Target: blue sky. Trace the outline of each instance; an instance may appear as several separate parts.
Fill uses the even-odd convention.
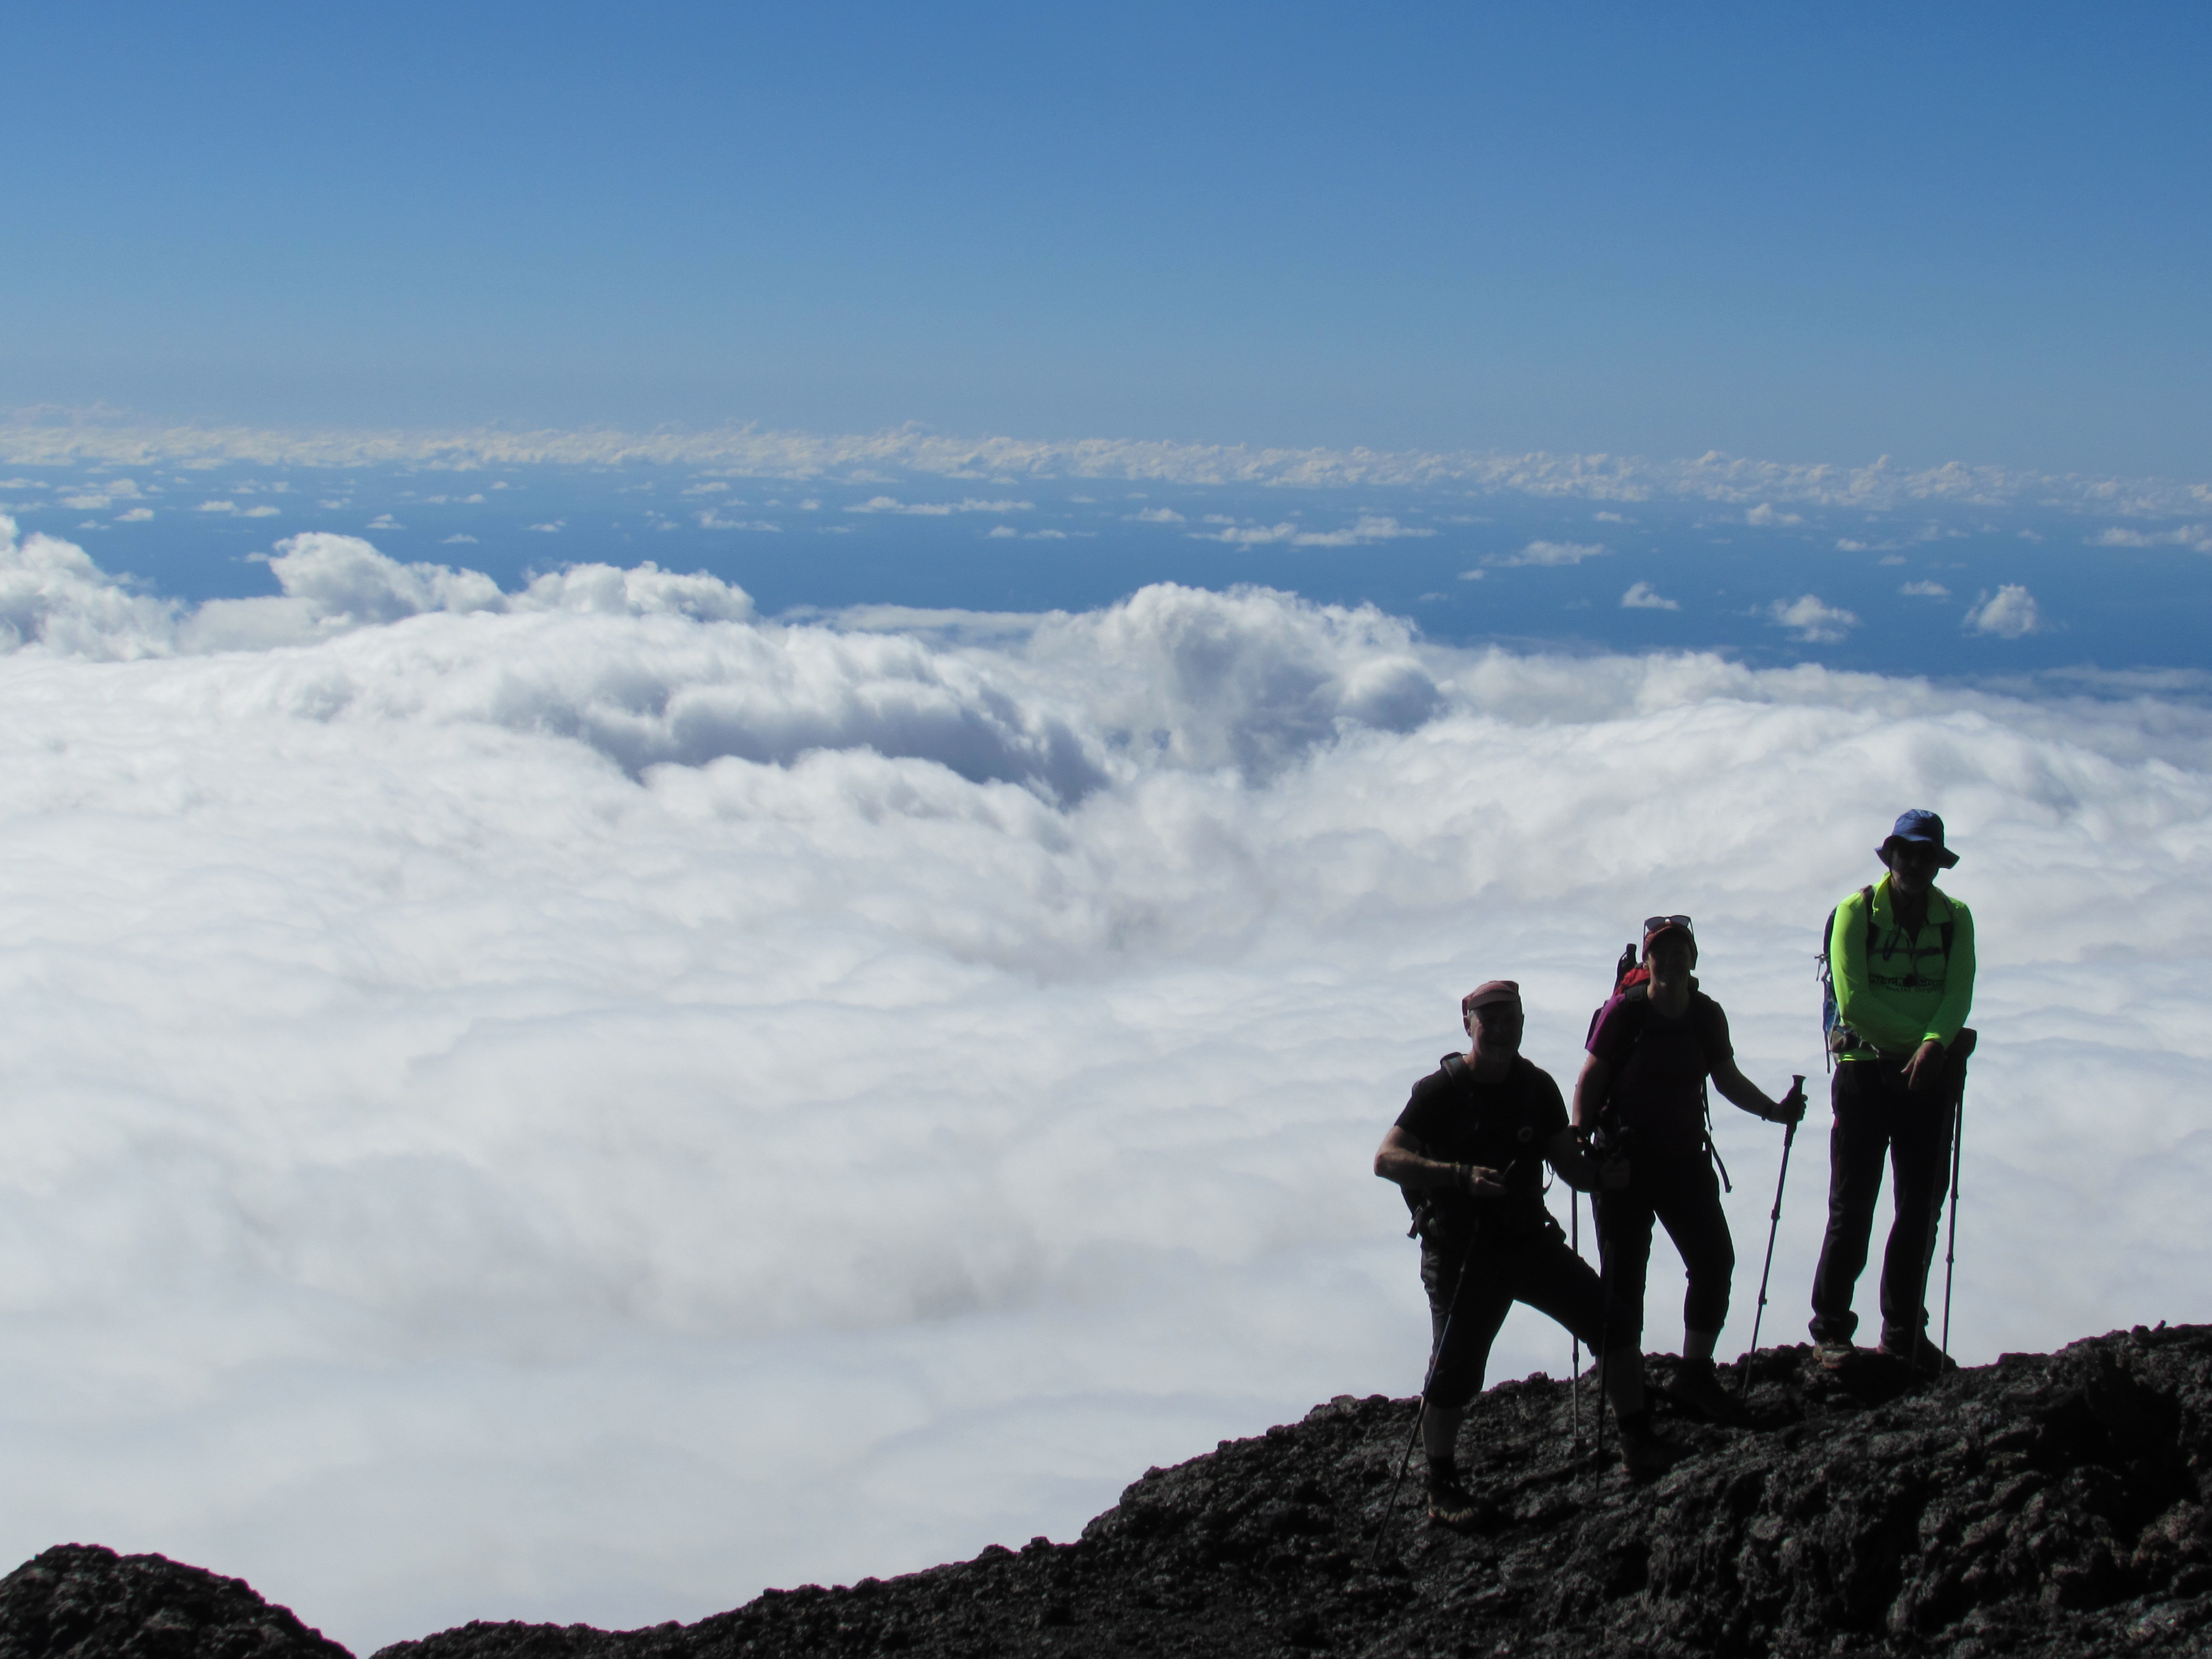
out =
[[[1115,6],[217,6],[100,4],[29,9],[11,21],[11,204],[0,277],[0,408],[107,406],[142,417],[295,425],[761,423],[835,432],[918,421],[950,430],[1239,442],[1764,455],[1795,460],[1968,462],[2197,478],[2208,472],[2206,13],[2196,7]]]

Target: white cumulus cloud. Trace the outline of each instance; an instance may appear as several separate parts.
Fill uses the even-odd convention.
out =
[[[1853,611],[1829,605],[1809,593],[1792,601],[1775,601],[1766,612],[1774,623],[1791,630],[1798,641],[1809,643],[1831,643],[1841,641],[1860,620]]]
[[[1971,631],[2007,639],[2016,639],[2045,630],[2048,625],[2029,589],[2020,584],[2002,584],[1993,594],[1984,592],[1966,615],[1963,625]]]
[[[2212,552],[2212,525],[2199,523],[2181,526],[2169,531],[2152,532],[2118,526],[2106,529],[2089,542],[2091,545],[2137,548],[2177,545],[2201,552]]]
[[[1903,584],[1898,591],[1903,595],[1936,598],[1949,598],[1949,589],[1942,584],[1931,580],[1917,580]]]
[[[1622,595],[1620,604],[1622,608],[1676,611],[1680,609],[1680,602],[1660,596],[1648,582],[1639,580],[1630,586]]]

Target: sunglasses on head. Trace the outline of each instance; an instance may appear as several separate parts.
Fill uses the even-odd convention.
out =
[[[1664,927],[1674,927],[1692,932],[1692,918],[1685,914],[1649,917],[1644,921],[1643,931],[1647,936]]]

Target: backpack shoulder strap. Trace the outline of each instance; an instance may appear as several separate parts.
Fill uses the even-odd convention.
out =
[[[1447,1079],[1455,1084],[1463,1083],[1470,1078],[1471,1072],[1462,1054],[1453,1052],[1442,1057],[1439,1068]]]

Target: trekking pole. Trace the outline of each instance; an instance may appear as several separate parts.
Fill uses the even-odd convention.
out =
[[[1601,1192],[1592,1192],[1593,1224],[1601,1259],[1601,1307],[1600,1344],[1595,1358],[1601,1395],[1594,1406],[1594,1431],[1595,1455],[1601,1462],[1604,1453],[1605,1422],[1607,1401],[1607,1367],[1610,1349],[1611,1291],[1610,1256],[1601,1217]]]
[[[1750,1346],[1747,1351],[1740,1375],[1739,1393],[1747,1393],[1753,1355],[1756,1352],[1759,1333],[1767,1300],[1767,1291],[1790,1158],[1798,1120],[1785,1123],[1785,1136],[1774,1202],[1770,1213],[1770,1235],[1763,1266]],[[1802,1099],[1803,1076],[1793,1074],[1793,1087],[1789,1098]]]
[[[1946,1279],[1942,1330],[1942,1352],[1948,1358],[1949,1351],[1949,1333],[1963,1133],[1963,1079],[1960,1091],[1954,1103],[1952,1163],[1950,1186],[1950,1212],[1948,1221],[1946,1257]]]
[[[1573,1449],[1579,1450],[1583,1443],[1579,1411],[1580,1335],[1571,1328],[1571,1443]],[[1579,1260],[1579,1190],[1571,1188],[1571,1246]]]
[[[1425,1417],[1428,1395],[1448,1340],[1468,1270],[1480,1236],[1471,1237],[1461,1263],[1446,1317],[1439,1331],[1424,1381],[1419,1407],[1393,1486],[1378,1524],[1369,1570],[1371,1574],[1378,1570],[1382,1550],[1396,1499]]]

